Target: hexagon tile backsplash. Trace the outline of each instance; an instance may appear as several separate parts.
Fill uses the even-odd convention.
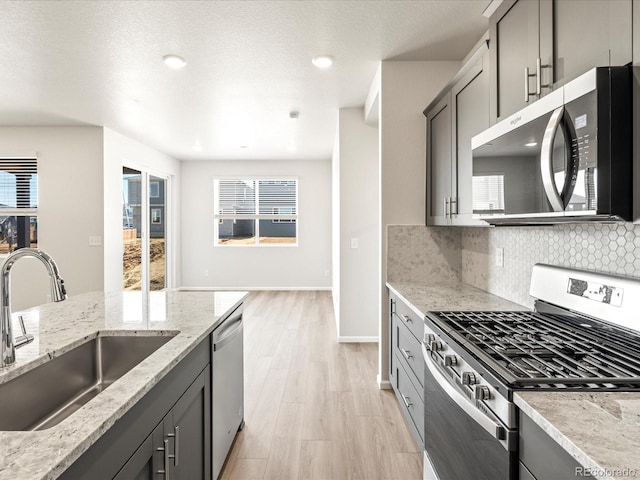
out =
[[[528,292],[532,268],[535,263],[544,263],[572,268],[640,277],[640,226],[629,223],[585,223],[534,227],[462,228],[462,246],[461,277],[463,281],[528,307],[533,307],[533,301]],[[500,247],[504,249],[504,267],[497,266],[495,260],[495,250]]]
[[[459,246],[460,263],[453,260],[454,254],[447,253],[449,267],[459,266],[462,281],[530,308],[534,305],[533,300],[529,295],[529,285],[532,268],[535,263],[545,263],[571,268],[596,271],[631,276],[640,278],[640,226],[629,223],[584,223],[534,227],[462,228],[446,227],[406,226],[395,229],[389,228],[388,234],[389,258],[390,269],[395,256],[406,257],[409,252],[413,253],[416,266],[428,265],[430,255],[440,258],[441,253],[424,247],[424,239],[418,242],[421,248],[416,249],[407,248],[407,239],[430,234],[429,230],[447,230],[445,237],[455,247]],[[504,248],[504,267],[496,266],[496,248]],[[394,249],[392,245],[402,237],[402,249]]]

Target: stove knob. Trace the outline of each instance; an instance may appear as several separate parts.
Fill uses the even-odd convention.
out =
[[[475,373],[471,372],[463,372],[462,375],[462,383],[463,385],[467,385],[469,386],[474,385],[477,383],[477,379]]]
[[[429,346],[431,342],[435,340],[436,338],[435,334],[428,333],[430,334],[424,334],[424,338],[423,341],[424,345]]]
[[[429,343],[429,350],[433,352],[441,351],[443,350],[443,346],[442,342],[435,340],[434,340]]]
[[[453,355],[446,355],[444,358],[444,365],[450,367],[458,365],[458,360],[457,356]]]
[[[489,388],[486,386],[481,385],[477,385],[474,390],[476,400],[488,400],[491,398],[491,394]]]

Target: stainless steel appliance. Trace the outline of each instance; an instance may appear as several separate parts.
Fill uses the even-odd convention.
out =
[[[530,293],[536,299],[534,312],[430,312],[426,314],[423,353],[426,366],[424,379],[425,397],[425,480],[518,480],[518,410],[512,399],[515,390],[562,390],[615,391],[640,390],[640,280],[567,269],[539,264],[533,268]]]
[[[632,219],[632,79],[630,67],[601,67],[593,69],[474,137],[472,141],[472,197],[474,217],[496,225],[553,223],[580,220]]]
[[[217,479],[221,471],[236,435],[244,427],[243,350],[243,305],[239,305],[212,333],[212,359],[211,364],[212,406],[212,478]]]

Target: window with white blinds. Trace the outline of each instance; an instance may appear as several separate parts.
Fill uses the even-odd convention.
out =
[[[24,247],[37,247],[37,225],[38,185],[37,158],[0,158],[0,254],[5,254]]]
[[[504,175],[491,175],[477,176],[475,174],[472,178],[472,191],[473,213],[476,214],[499,213],[504,213]]]
[[[297,226],[298,208],[297,204],[298,184],[297,179],[284,179],[222,178],[214,180],[215,240],[215,245],[297,245]]]

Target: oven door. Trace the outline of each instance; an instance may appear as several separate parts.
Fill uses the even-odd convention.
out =
[[[485,408],[481,410],[463,388],[442,366],[438,355],[429,351],[423,343],[422,350],[426,366],[424,387],[425,391],[425,458],[424,479],[429,480],[514,480],[518,479],[517,432],[505,428],[498,418]]]

